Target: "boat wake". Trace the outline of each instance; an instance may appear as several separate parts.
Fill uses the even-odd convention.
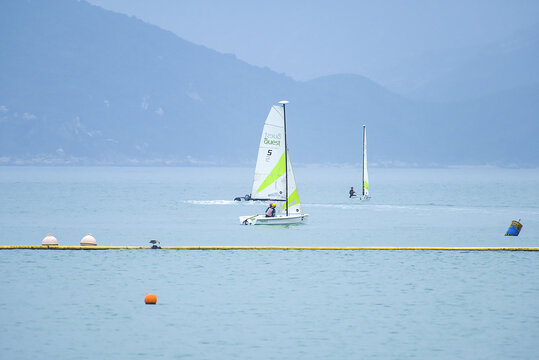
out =
[[[443,205],[425,204],[403,205],[379,204],[366,204],[362,203],[346,204],[328,204],[314,203],[310,203],[304,205],[307,207],[315,207],[330,208],[346,210],[355,209],[361,209],[375,211],[398,210],[430,211],[432,211],[435,207],[441,210],[456,211],[478,211],[474,208],[456,207],[452,205]]]
[[[184,200],[183,203],[191,204],[196,205],[240,205],[238,204],[247,205],[255,205],[260,206],[260,202],[254,201],[245,201],[223,200]]]
[[[447,204],[438,204],[430,203],[407,205],[376,204],[370,203],[350,203],[346,204],[330,203],[307,203],[303,204],[306,208],[334,209],[339,210],[353,211],[357,210],[362,211],[385,212],[400,211],[430,212],[435,211],[465,213],[491,213],[501,209],[494,209],[490,207],[464,207]],[[256,201],[246,201],[222,200],[217,199],[213,200],[183,200],[182,203],[194,205],[211,206],[246,206],[260,208],[266,206],[266,202]],[[523,213],[520,209],[521,214],[528,216],[537,216],[539,213],[535,208],[528,208]]]
[[[231,200],[185,200],[184,203],[192,204],[197,205],[230,205],[236,203],[237,203],[237,201]]]

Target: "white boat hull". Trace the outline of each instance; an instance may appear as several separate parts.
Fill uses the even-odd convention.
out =
[[[360,195],[354,195],[356,196],[352,196],[351,199],[362,201],[370,200],[371,197],[370,196]]]
[[[266,217],[265,215],[243,216],[239,217],[241,224],[248,225],[282,225],[293,224],[306,223],[308,216],[308,214],[295,214],[287,216],[283,215],[281,216],[278,215],[274,217]]]

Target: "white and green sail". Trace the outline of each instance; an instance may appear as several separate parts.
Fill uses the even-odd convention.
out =
[[[284,122],[284,109],[280,106],[272,106],[265,122],[260,142],[251,195],[252,200],[262,200],[279,201],[279,210],[283,213],[286,209],[286,183],[288,177],[288,207],[289,213],[301,213],[301,209],[294,176],[292,168],[289,154],[285,155],[286,143],[285,145]]]
[[[362,195],[365,197],[369,197],[369,184],[367,166],[367,155],[366,134],[366,127],[367,126],[363,125],[363,180]]]
[[[297,190],[295,179],[293,171],[289,154],[288,154],[287,158],[288,162],[288,214],[298,214],[302,213],[302,211],[299,196]],[[285,212],[286,210],[286,202],[283,202],[282,207],[282,211]]]

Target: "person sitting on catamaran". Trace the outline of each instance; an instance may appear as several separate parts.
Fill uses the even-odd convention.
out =
[[[265,215],[267,217],[274,217],[276,213],[276,205],[275,203],[271,203],[267,209],[266,208]]]
[[[356,196],[356,192],[354,190],[352,186],[349,191],[349,196],[350,198],[354,196]]]

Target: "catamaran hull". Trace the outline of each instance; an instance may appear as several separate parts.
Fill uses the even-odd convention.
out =
[[[360,195],[356,196],[352,196],[351,199],[362,201],[370,200],[370,198],[372,197],[363,195]]]
[[[243,216],[239,217],[241,224],[248,225],[282,225],[295,224],[306,223],[308,216],[308,214],[298,214],[296,215],[267,217],[265,215]]]

